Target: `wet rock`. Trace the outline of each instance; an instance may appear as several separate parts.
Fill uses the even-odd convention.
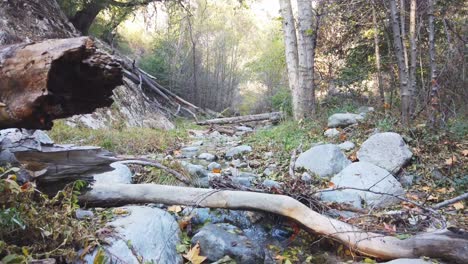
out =
[[[391,173],[379,167],[367,162],[356,162],[358,163],[353,163],[348,166],[330,180],[336,188],[347,187],[356,188],[366,190],[394,195],[401,195],[405,193],[401,185]],[[364,204],[370,207],[380,208],[398,203],[399,199],[391,196],[372,193],[373,192],[349,189],[345,189],[343,190],[339,190],[324,192],[321,195],[322,200],[331,202],[346,203],[350,204],[357,208],[362,208]]]
[[[332,176],[340,171],[344,168],[351,163],[342,152],[338,146],[331,144],[326,144],[313,147],[305,152],[300,154],[295,164],[295,168],[302,168],[306,169],[310,172],[319,176],[323,178]]]
[[[240,155],[251,152],[252,150],[252,148],[250,146],[246,145],[242,145],[240,146],[239,146],[232,148],[226,152],[225,157],[229,159],[234,157]]]
[[[358,121],[362,120],[364,118],[360,115],[351,113],[336,113],[338,114],[334,114],[328,118],[328,127],[332,128],[341,127],[345,127],[358,123]]]
[[[209,161],[213,161],[217,159],[218,158],[214,155],[209,153],[203,153],[199,155],[198,158],[199,159],[201,159]]]
[[[104,246],[106,253],[109,258],[107,263],[176,263],[183,263],[181,255],[177,253],[176,246],[180,241],[180,231],[179,226],[172,215],[160,209],[142,206],[128,206],[121,209],[128,211],[130,215],[120,216],[106,225],[115,227],[114,230],[115,235],[108,237]],[[85,257],[85,263],[92,263],[97,252],[96,251]]]
[[[201,249],[201,255],[206,256],[209,261],[216,261],[227,255],[232,258],[238,263],[252,264],[263,263],[264,259],[264,250],[256,243],[245,236],[241,230],[229,224],[208,224],[201,229],[192,239],[192,244],[199,242]]]
[[[338,145],[339,148],[344,151],[349,151],[355,148],[355,144],[353,142],[349,141],[346,141]]]
[[[97,174],[93,176],[95,181],[94,184],[128,184],[132,183],[133,174],[129,168],[125,165],[119,162],[115,162],[115,163],[110,164],[110,166],[115,169],[112,171],[106,172],[99,174]]]
[[[340,135],[340,131],[335,128],[329,128],[331,129],[327,129],[324,133],[324,137],[325,136],[329,138],[334,138],[339,136]]]
[[[371,163],[394,173],[398,172],[402,166],[406,165],[410,160],[412,156],[412,153],[400,135],[392,132],[387,132],[383,133],[379,133],[371,136],[363,143],[360,149],[357,153],[357,157],[359,160]]]

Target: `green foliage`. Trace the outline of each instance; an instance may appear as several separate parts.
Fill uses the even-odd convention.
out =
[[[272,105],[273,110],[285,112],[288,116],[292,116],[292,97],[290,92],[288,88],[281,88],[271,97]]]
[[[168,130],[145,128],[120,128],[98,129],[96,130],[88,128],[72,128],[60,121],[55,123],[53,128],[48,134],[58,143],[70,143],[74,144],[78,143],[82,145],[94,145],[102,147],[110,151],[120,154],[146,154],[160,152],[177,146],[182,143],[188,136],[186,129],[191,125],[186,122],[178,122],[176,130]]]
[[[468,120],[465,115],[465,117],[458,118],[454,118],[449,121],[448,126],[448,130],[452,133],[458,138],[462,139],[468,135]]]

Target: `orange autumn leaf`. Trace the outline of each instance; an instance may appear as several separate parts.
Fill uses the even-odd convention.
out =
[[[22,184],[20,188],[21,192],[24,192],[28,190],[33,185],[29,182],[24,183],[23,186]]]
[[[333,182],[329,182],[328,185],[329,188],[335,188],[335,184]]]
[[[213,168],[212,171],[214,173],[221,173],[221,169],[219,168]]]
[[[345,141],[347,138],[346,134],[340,134],[339,138],[341,141]]]
[[[205,261],[207,257],[203,256],[200,256],[200,246],[198,241],[195,246],[190,249],[188,253],[183,255],[184,259],[185,258],[193,264],[200,264],[204,261]]]

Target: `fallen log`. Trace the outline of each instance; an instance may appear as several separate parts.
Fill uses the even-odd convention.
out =
[[[35,129],[50,129],[52,125],[52,120],[71,116],[77,114],[91,113],[97,108],[109,106],[113,103],[111,98],[113,89],[122,83],[122,70],[119,61],[95,48],[93,41],[87,37],[65,39],[57,39],[34,43],[24,43],[4,46],[0,46],[0,128],[8,128],[13,127]]]
[[[281,112],[271,112],[273,113],[268,113],[252,115],[240,116],[224,118],[219,118],[202,121],[197,122],[198,125],[225,124],[232,124],[237,123],[250,122],[268,120],[272,122],[274,122],[280,120],[282,116]]]
[[[214,208],[264,211],[284,216],[294,220],[301,224],[307,231],[322,235],[340,242],[346,245],[352,250],[365,255],[386,260],[400,258],[418,258],[422,256],[445,259],[454,263],[468,263],[468,237],[466,233],[453,232],[447,229],[419,234],[403,240],[387,235],[369,232],[332,218],[327,217],[316,212],[291,197],[280,195],[240,191],[228,191],[147,184],[130,185],[120,184],[109,186],[97,185],[79,197],[80,204],[87,206],[109,207],[137,203],[161,203],[169,205],[181,205]]]

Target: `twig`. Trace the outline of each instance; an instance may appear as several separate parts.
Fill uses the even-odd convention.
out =
[[[191,182],[187,177],[182,174],[157,162],[148,160],[146,159],[133,159],[132,157],[120,156],[119,161],[124,164],[135,164],[139,165],[156,167],[157,168],[165,171],[171,174],[177,179],[182,182],[188,185],[192,184],[191,183]]]
[[[296,178],[295,175],[294,171],[295,169],[296,156],[298,151],[302,148],[302,143],[300,143],[300,144],[297,148],[292,151],[290,162],[289,169],[289,175],[294,179]]]
[[[464,194],[458,196],[454,198],[444,201],[433,206],[431,207],[436,210],[437,210],[455,203],[462,200],[468,199],[468,193],[464,193]]]

